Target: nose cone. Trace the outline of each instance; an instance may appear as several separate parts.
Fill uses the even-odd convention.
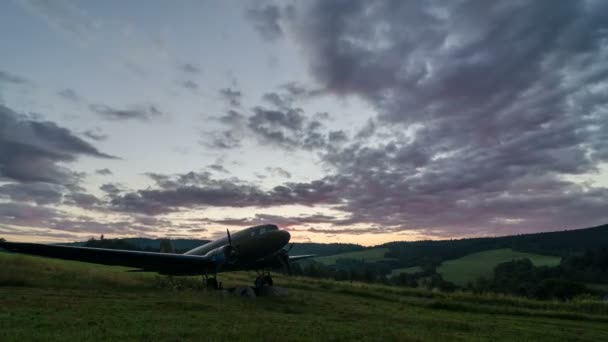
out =
[[[281,245],[279,246],[282,247],[288,243],[290,239],[290,234],[288,231],[284,230],[280,230],[275,232],[276,236],[277,243]]]

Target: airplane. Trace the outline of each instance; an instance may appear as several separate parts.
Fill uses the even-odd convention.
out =
[[[290,240],[290,233],[272,224],[266,224],[247,228],[232,234],[227,230],[226,236],[195,248],[183,254],[176,254],[84,247],[53,245],[30,243],[17,243],[0,241],[0,247],[10,252],[108,265],[123,266],[135,268],[132,272],[156,272],[162,275],[179,276],[202,275],[206,280],[206,287],[213,289],[218,289],[217,273],[234,271],[249,270],[263,271],[271,268],[282,267],[286,269],[287,273],[291,274],[290,262],[313,257],[316,255],[308,255],[288,256],[293,244],[288,249],[284,248]],[[269,273],[256,279],[256,287],[273,285],[272,277]]]

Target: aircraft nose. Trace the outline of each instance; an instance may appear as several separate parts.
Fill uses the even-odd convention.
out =
[[[288,231],[284,230],[278,230],[280,231],[276,231],[276,239],[278,244],[282,247],[288,243],[290,239],[290,234]]]

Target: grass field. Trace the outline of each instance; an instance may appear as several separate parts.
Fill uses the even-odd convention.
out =
[[[384,257],[385,253],[390,250],[387,248],[372,248],[361,251],[351,252],[338,254],[329,256],[321,257],[314,258],[314,260],[322,263],[326,265],[331,265],[335,264],[337,259],[349,259],[362,260],[368,262],[374,262],[384,260],[393,260]]]
[[[415,267],[401,268],[397,269],[393,269],[389,277],[397,276],[401,273],[412,274],[423,271],[422,270],[422,268],[418,266],[413,266]]]
[[[470,281],[474,281],[480,277],[490,278],[492,276],[494,267],[500,263],[507,262],[513,260],[526,258],[530,259],[535,266],[554,266],[560,263],[559,257],[534,254],[514,251],[510,249],[496,249],[467,255],[461,258],[451,260],[443,262],[437,270],[445,279],[459,285],[464,285]]]
[[[608,340],[608,305],[593,301],[564,303],[536,301],[492,295],[477,296],[463,293],[446,294],[430,291],[354,283],[343,283],[305,278],[274,276],[278,285],[287,287],[291,293],[286,297],[239,298],[199,289],[200,278],[179,278],[181,288],[167,283],[166,278],[144,273],[126,273],[122,268],[99,266],[0,253],[0,341],[42,340],[46,341],[85,340],[228,340],[245,341],[324,340],[345,341],[356,340],[469,341],[473,340],[584,341]],[[249,284],[255,275],[248,273],[234,273],[221,276],[224,286]]]

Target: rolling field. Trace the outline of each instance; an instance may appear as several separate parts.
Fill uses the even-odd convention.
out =
[[[345,341],[355,340],[468,341],[474,340],[583,341],[608,340],[608,305],[595,301],[583,301],[566,303],[533,301],[525,299],[492,295],[479,296],[463,293],[446,294],[430,291],[354,283],[345,283],[296,277],[275,276],[276,284],[290,289],[287,297],[242,298],[223,295],[219,292],[201,290],[199,278],[175,278],[172,284],[166,278],[144,273],[126,273],[123,268],[101,266],[0,253],[0,341],[42,340],[46,341],[85,340],[226,340],[247,341],[322,340]],[[250,284],[254,275],[249,272],[221,275],[225,287]]]
[[[393,269],[389,277],[397,276],[401,273],[412,274],[423,271],[422,270],[422,268],[418,266],[413,266],[415,267],[401,268],[397,269]]]
[[[469,281],[473,282],[480,277],[490,278],[492,276],[494,267],[500,263],[507,262],[513,260],[526,258],[530,259],[535,266],[554,266],[560,263],[559,257],[534,254],[514,251],[510,249],[496,249],[467,255],[461,258],[445,261],[438,267],[437,272],[441,274],[444,279],[459,285],[465,285]]]
[[[314,258],[313,260],[320,262],[326,265],[331,265],[335,264],[337,259],[348,259],[363,260],[367,262],[374,262],[384,260],[392,260],[384,257],[385,253],[390,250],[387,248],[373,248],[367,250],[352,252],[338,254],[329,256],[321,257]]]

